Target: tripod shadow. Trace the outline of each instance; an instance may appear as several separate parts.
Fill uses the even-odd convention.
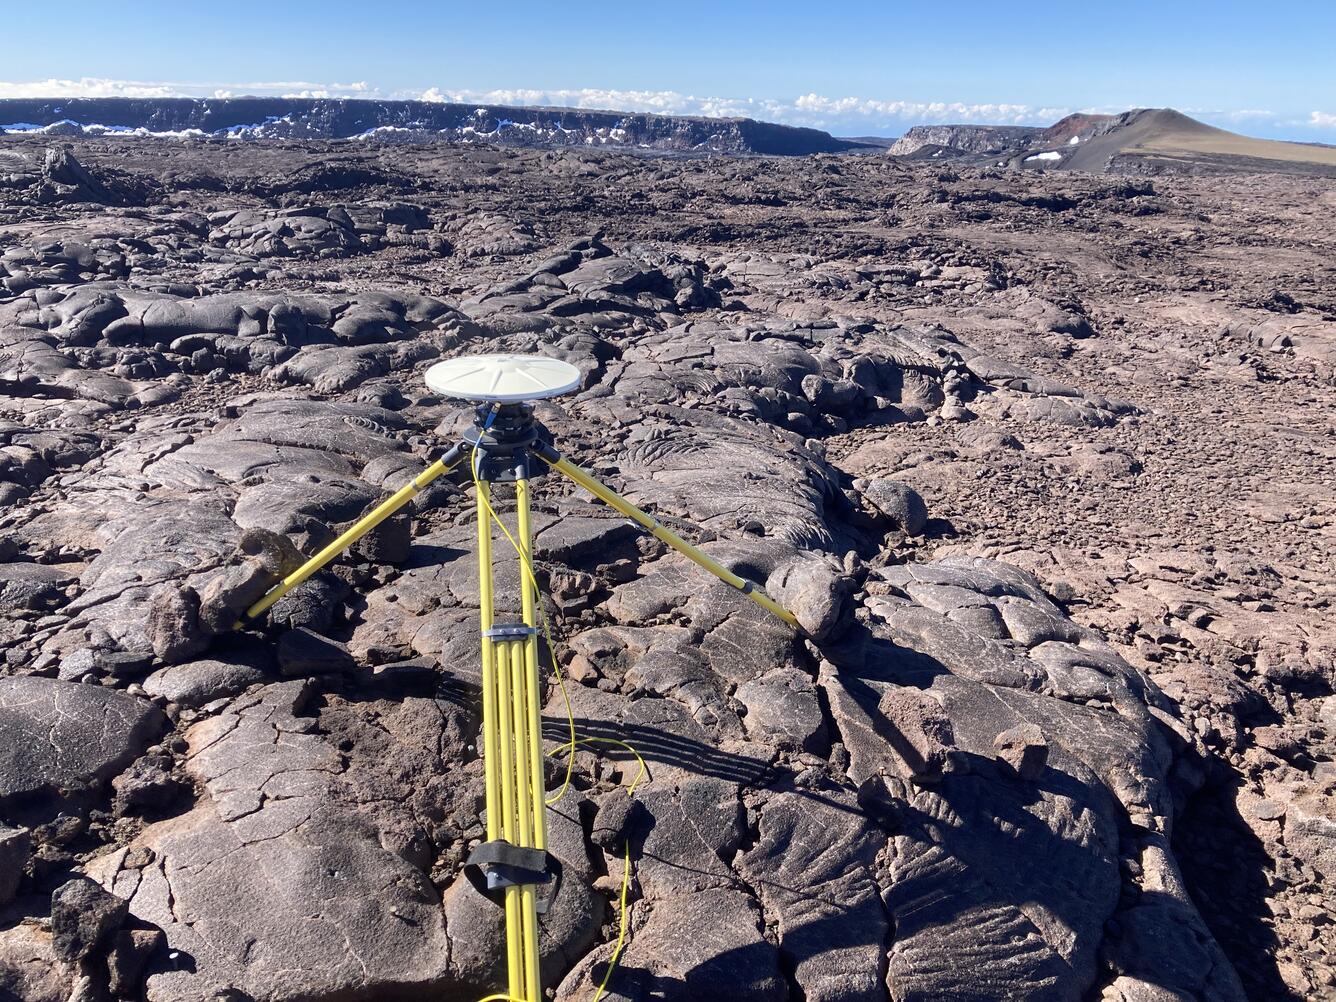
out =
[[[642,724],[613,722],[577,716],[574,721],[577,738],[596,739],[599,756],[615,761],[636,764],[637,760],[632,752],[609,741],[618,741],[631,745],[648,764],[658,762],[743,786],[769,785],[767,781],[781,773],[768,760],[727,752],[713,746],[660,728]],[[543,717],[543,738],[556,742],[568,742],[570,722],[564,717]]]

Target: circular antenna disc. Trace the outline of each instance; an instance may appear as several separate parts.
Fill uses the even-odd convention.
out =
[[[428,387],[442,396],[473,401],[514,403],[562,395],[578,388],[581,381],[580,370],[565,361],[544,356],[512,354],[493,354],[461,357],[437,363],[426,370],[425,381]]]

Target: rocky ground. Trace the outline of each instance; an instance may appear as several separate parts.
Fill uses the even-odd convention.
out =
[[[468,491],[443,483],[248,630],[231,626],[270,579],[417,471],[469,418],[421,382],[432,360],[478,351],[542,351],[578,365],[585,385],[539,412],[566,452],[785,602],[805,625],[801,637],[560,481],[538,484],[536,555],[579,735],[633,744],[650,775],[614,744],[581,746],[570,792],[550,811],[549,840],[565,876],[543,924],[545,979],[558,1000],[592,998],[613,954],[624,852],[632,859],[628,945],[608,980],[609,998],[848,999],[1258,1000],[1336,998],[1336,676],[1331,544],[1336,533],[1336,236],[1330,180],[1262,175],[1151,180],[984,170],[874,158],[664,159],[605,152],[101,140],[57,147],[6,136],[0,170],[0,999],[337,1001],[481,997],[499,984],[500,914],[460,871],[482,834],[474,539]],[[561,785],[565,700],[547,686],[551,790]]]

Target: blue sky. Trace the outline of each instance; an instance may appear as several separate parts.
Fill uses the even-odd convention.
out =
[[[1049,123],[1069,111],[1170,105],[1217,125],[1254,135],[1336,143],[1336,0],[1264,3],[1124,0],[1120,2],[854,2],[579,2],[404,3],[397,0],[226,2],[135,0],[124,4],[65,0],[7,5],[0,96],[302,94],[566,105],[699,114],[739,114],[853,134],[896,135],[921,122]]]

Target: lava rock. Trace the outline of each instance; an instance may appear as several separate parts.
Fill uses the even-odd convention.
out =
[[[9,798],[91,789],[123,769],[165,726],[165,717],[147,700],[106,688],[37,677],[0,678],[0,804]]]
[[[108,989],[114,998],[133,998],[141,983],[143,973],[151,957],[166,941],[161,930],[155,928],[143,929],[120,929],[115,933],[107,955]]]
[[[878,478],[869,482],[863,493],[864,498],[879,512],[888,518],[908,536],[921,536],[926,529],[928,522],[927,506],[922,497],[909,485],[899,481]]]
[[[182,661],[205,650],[210,639],[200,626],[200,595],[190,586],[178,587],[168,585],[156,591],[151,599],[148,616],[147,633],[155,655],[164,662],[171,663]]]
[[[917,784],[929,784],[940,780],[949,767],[954,744],[952,725],[941,704],[929,696],[912,689],[888,690],[880,699],[878,707],[885,720],[889,760],[894,763],[901,777]]]
[[[385,520],[359,540],[354,546],[354,551],[372,563],[398,565],[405,561],[408,557],[412,541],[412,532],[411,521],[407,515],[399,514]]]
[[[125,772],[113,779],[112,786],[115,792],[115,810],[119,816],[141,816],[161,814],[185,791],[185,784],[173,773],[174,763],[170,755],[157,754],[141,757]]]
[[[0,827],[0,909],[9,904],[15,897],[23,874],[23,870],[30,856],[32,848],[31,832],[24,828]]]
[[[827,640],[838,631],[847,610],[846,605],[851,589],[849,580],[838,568],[823,560],[805,557],[791,560],[782,565],[767,578],[765,585],[767,593],[794,616],[806,634],[817,640]]]
[[[597,807],[589,837],[593,843],[614,854],[625,854],[627,840],[632,838],[638,825],[643,824],[646,816],[643,806],[623,790],[615,790],[594,799]]]
[[[1039,727],[1033,724],[1027,723],[1007,730],[999,734],[994,741],[999,760],[1007,764],[1022,780],[1035,781],[1043,772],[1048,758],[1048,746]]]
[[[334,623],[342,602],[348,595],[350,590],[347,584],[330,573],[322,573],[314,576],[279,599],[269,610],[269,620],[272,625],[292,629],[304,628],[318,632],[325,631]]]
[[[100,885],[86,877],[79,876],[63,884],[51,896],[51,923],[55,953],[60,959],[72,964],[109,945],[113,934],[122,926],[128,916],[128,906],[126,901],[108,892]]]
[[[216,635],[230,633],[247,608],[264,595],[271,586],[304,562],[304,557],[286,537],[265,529],[253,528],[243,533],[233,558],[235,562],[211,579],[200,593],[200,623],[207,632]]]
[[[63,588],[74,580],[76,576],[58,566],[21,562],[17,563],[0,563],[0,611],[11,611],[23,609],[51,608],[59,604],[64,598]]]
[[[218,699],[237,695],[252,685],[260,684],[272,680],[271,675],[247,657],[236,660],[204,659],[172,665],[158,670],[143,681],[143,688],[146,693],[186,708],[197,708]]]
[[[288,678],[348,671],[355,667],[355,663],[346,645],[331,640],[311,630],[303,628],[284,632],[280,637],[277,646],[277,655],[280,674]]]

